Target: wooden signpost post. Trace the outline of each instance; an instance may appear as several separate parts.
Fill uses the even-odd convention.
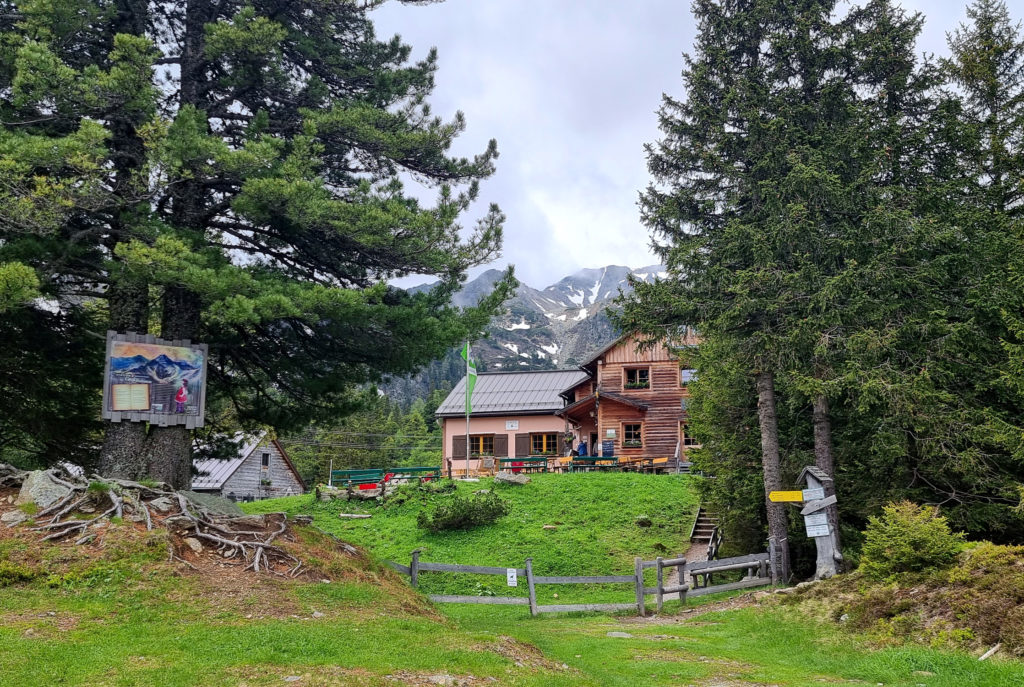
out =
[[[804,468],[797,481],[806,481],[807,488],[801,491],[774,491],[769,493],[769,501],[800,504],[807,536],[814,539],[817,550],[817,559],[815,579],[831,578],[838,572],[837,565],[842,559],[835,530],[836,525],[835,508],[837,500],[835,493],[833,480],[819,468],[813,466]]]

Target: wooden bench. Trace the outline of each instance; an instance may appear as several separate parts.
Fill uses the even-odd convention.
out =
[[[441,468],[429,466],[416,466],[414,467],[398,467],[389,469],[385,476],[388,481],[397,480],[417,480],[421,482],[441,478]]]
[[[573,472],[598,470],[609,469],[619,469],[618,457],[579,456],[574,458],[570,464],[570,471]]]
[[[381,469],[349,469],[344,470],[331,470],[330,485],[340,487],[356,486],[376,484],[380,484],[384,481],[385,475],[385,471]]]
[[[509,470],[513,472],[524,472],[539,469],[543,472],[547,472],[549,458],[545,456],[529,456],[525,457],[520,457],[498,458],[499,470]]]

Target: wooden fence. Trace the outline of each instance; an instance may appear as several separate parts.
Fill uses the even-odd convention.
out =
[[[532,568],[532,558],[527,558],[523,568],[464,565],[419,561],[419,551],[414,550],[409,567],[388,560],[387,564],[400,573],[409,576],[412,587],[417,587],[420,574],[427,571],[489,575],[516,576],[516,581],[525,576],[527,583],[528,597],[449,595],[428,595],[431,601],[439,603],[462,603],[530,606],[531,615],[548,612],[636,610],[641,617],[646,614],[646,596],[656,596],[656,611],[661,611],[666,596],[677,595],[680,602],[685,602],[685,598],[771,584],[768,568],[769,553],[764,553],[719,560],[688,562],[683,557],[668,559],[658,558],[652,561],[635,558],[634,573],[629,575],[577,576],[549,576],[535,575]],[[535,586],[553,584],[628,584],[634,584],[635,600],[628,603],[561,604],[538,605]],[[711,586],[712,574],[743,569],[747,569],[747,576],[737,582]],[[648,588],[644,583],[644,571],[648,569],[656,569],[656,585]],[[665,570],[672,568],[677,569],[676,584],[665,586]],[[692,584],[685,583],[688,574],[692,579]]]

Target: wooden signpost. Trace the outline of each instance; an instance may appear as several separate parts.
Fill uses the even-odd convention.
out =
[[[837,565],[842,559],[835,530],[837,520],[835,515],[836,497],[832,478],[817,467],[812,466],[804,468],[797,481],[805,481],[807,488],[800,491],[773,491],[768,494],[771,502],[802,504],[801,514],[804,518],[805,530],[808,537],[814,539],[817,550],[817,559],[815,579],[821,579],[833,576],[838,572]]]

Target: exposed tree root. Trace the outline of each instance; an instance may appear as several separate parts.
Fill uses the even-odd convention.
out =
[[[304,567],[300,560],[275,544],[275,540],[288,530],[287,516],[283,513],[266,514],[254,523],[253,516],[234,516],[211,513],[163,484],[151,485],[126,480],[102,478],[94,475],[87,480],[52,469],[45,472],[53,482],[67,489],[67,494],[35,514],[32,530],[47,533],[41,541],[61,540],[76,534],[75,544],[84,545],[97,540],[96,530],[109,523],[111,518],[128,518],[145,524],[147,530],[153,530],[155,522],[185,538],[193,537],[217,553],[222,561],[229,561],[255,572],[268,572],[287,577],[296,577]],[[181,546],[176,550],[173,538],[168,544],[168,560],[180,562],[194,569],[195,565],[182,557],[188,551]],[[0,473],[6,483],[19,484],[25,473],[17,473],[12,470]],[[177,505],[178,512],[154,518],[155,509],[165,513],[167,501]],[[151,502],[162,498],[165,502],[156,508]],[[93,517],[82,517],[83,513],[100,513]],[[254,524],[263,528],[254,530]]]

